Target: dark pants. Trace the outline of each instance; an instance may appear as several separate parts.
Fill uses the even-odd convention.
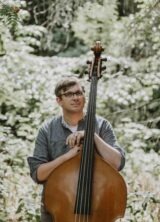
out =
[[[45,209],[44,205],[42,203],[41,205],[41,222],[54,222],[54,221],[52,217]]]

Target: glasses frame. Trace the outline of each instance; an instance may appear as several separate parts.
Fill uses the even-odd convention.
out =
[[[67,98],[73,98],[75,94],[77,97],[82,97],[84,95],[84,91],[81,91],[79,90],[75,92],[68,92],[60,94],[59,96],[65,96]]]

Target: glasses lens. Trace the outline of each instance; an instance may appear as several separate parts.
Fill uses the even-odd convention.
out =
[[[73,92],[68,92],[64,94],[65,96],[71,98],[73,96]]]
[[[75,95],[78,96],[82,96],[83,94],[83,92],[82,91],[79,91],[75,92]]]
[[[65,95],[63,96],[70,98],[74,96],[74,95],[79,96],[79,97],[83,95],[83,92],[81,91],[78,91],[74,92],[67,92],[61,95]]]

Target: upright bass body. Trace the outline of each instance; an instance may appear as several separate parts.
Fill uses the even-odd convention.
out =
[[[58,222],[112,222],[119,218],[123,217],[125,212],[127,195],[127,191],[125,183],[121,175],[114,169],[96,154],[95,153],[94,164],[93,186],[92,191],[92,201],[91,214],[86,216],[87,215],[78,215],[74,214],[74,208],[76,196],[78,179],[79,168],[80,164],[81,154],[78,154],[77,156],[66,162],[53,171],[46,183],[45,188],[45,197],[44,201],[46,207],[54,219],[53,221]]]

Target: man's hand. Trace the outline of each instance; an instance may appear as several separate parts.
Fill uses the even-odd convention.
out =
[[[72,147],[71,148],[76,146],[80,146],[81,145],[81,141],[84,137],[84,131],[78,131],[74,133],[73,133],[68,136],[66,140],[66,144],[70,146],[68,147]]]
[[[72,148],[68,151],[68,152],[63,155],[66,161],[67,160],[68,160],[72,158],[78,154],[82,148],[80,146],[76,146]]]

